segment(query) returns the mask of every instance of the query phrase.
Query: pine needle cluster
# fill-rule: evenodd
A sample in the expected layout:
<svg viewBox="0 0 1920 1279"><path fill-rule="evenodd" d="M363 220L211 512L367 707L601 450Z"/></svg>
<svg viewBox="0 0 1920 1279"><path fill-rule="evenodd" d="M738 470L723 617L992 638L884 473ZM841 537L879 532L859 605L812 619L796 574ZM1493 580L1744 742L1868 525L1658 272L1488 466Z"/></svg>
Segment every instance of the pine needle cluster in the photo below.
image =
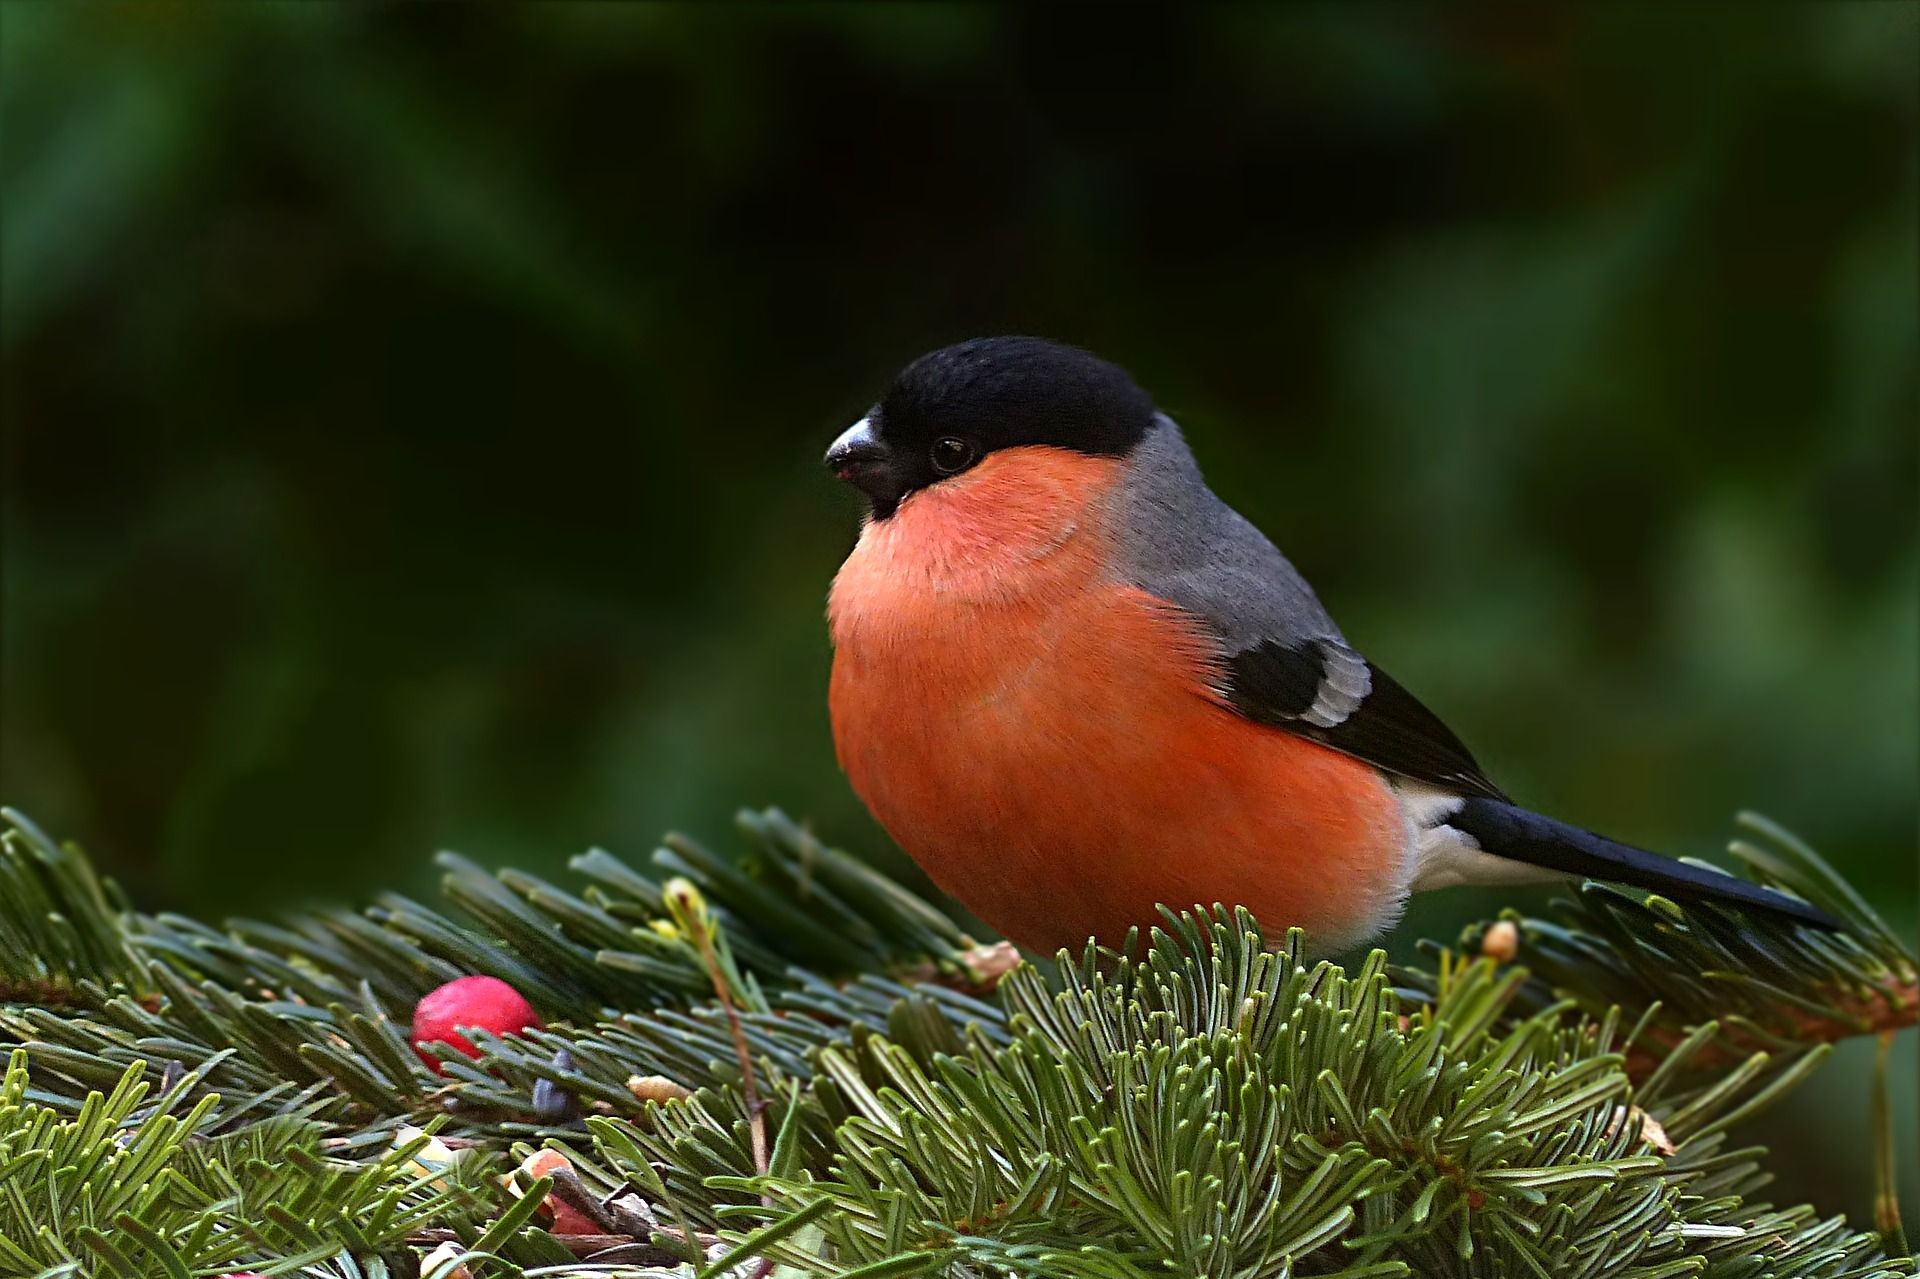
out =
<svg viewBox="0 0 1920 1279"><path fill-rule="evenodd" d="M1624 1279L1862 1279L1915 1273L1894 1209L1884 1122L1880 1219L1867 1226L1763 1202L1764 1152L1739 1144L1738 1125L1817 1070L1835 1040L1912 1026L1920 1009L1915 956L1811 849L1758 820L1732 851L1754 878L1810 899L1847 925L1836 935L1586 884L1548 920L1513 916L1473 928L1420 969L1394 970L1378 951L1350 970L1314 956L1298 931L1271 938L1242 910L1192 908L1124 949L1018 964L1005 946L979 945L939 909L775 812L743 815L740 858L670 837L644 872L598 850L573 860L574 888L445 856L441 904L385 896L366 909L221 924L138 912L82 856L9 813L0 851L0 1275L207 1276L244 1272L325 1277L673 1275L698 1279L973 1277L1590 1276ZM477 1058L441 1046L434 1072L409 1042L413 1004L442 982L479 973L510 982L544 1015L545 1029L471 1035Z"/></svg>

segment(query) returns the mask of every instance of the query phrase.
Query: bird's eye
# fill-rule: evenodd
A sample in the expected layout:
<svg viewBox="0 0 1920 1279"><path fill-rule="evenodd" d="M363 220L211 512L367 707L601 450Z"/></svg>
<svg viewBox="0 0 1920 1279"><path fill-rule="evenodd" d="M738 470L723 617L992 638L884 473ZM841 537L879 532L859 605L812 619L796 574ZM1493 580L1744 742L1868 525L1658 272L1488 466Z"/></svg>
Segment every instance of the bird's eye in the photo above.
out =
<svg viewBox="0 0 1920 1279"><path fill-rule="evenodd" d="M930 452L930 460L935 470L943 474L951 475L967 467L976 459L976 449L972 443L958 437L950 437L935 439Z"/></svg>

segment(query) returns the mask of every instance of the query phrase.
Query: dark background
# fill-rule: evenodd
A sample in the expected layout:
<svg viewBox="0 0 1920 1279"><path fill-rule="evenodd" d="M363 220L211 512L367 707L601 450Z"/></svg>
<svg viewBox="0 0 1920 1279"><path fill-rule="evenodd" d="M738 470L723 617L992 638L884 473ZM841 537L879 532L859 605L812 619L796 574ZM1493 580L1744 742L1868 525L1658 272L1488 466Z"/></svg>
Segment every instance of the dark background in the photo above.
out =
<svg viewBox="0 0 1920 1279"><path fill-rule="evenodd" d="M548 873L593 843L639 858L666 826L723 841L736 805L779 803L861 852L896 857L837 775L826 729L823 591L854 533L857 506L819 468L820 451L911 355L977 332L1032 331L1083 343L1129 366L1182 422L1216 488L1289 550L1360 645L1451 720L1514 795L1556 814L1674 852L1714 851L1742 805L1762 808L1820 846L1910 933L1916 885L1916 87L1920 11L1910 4L1094 9L0 4L0 349L5 430L3 796L94 850L144 906L215 915L426 886L436 846ZM1854 1045L1757 1134L1788 1147L1780 1193L1868 1219L1864 1045ZM1398 954L1510 899L1456 892L1422 900L1393 944Z"/></svg>

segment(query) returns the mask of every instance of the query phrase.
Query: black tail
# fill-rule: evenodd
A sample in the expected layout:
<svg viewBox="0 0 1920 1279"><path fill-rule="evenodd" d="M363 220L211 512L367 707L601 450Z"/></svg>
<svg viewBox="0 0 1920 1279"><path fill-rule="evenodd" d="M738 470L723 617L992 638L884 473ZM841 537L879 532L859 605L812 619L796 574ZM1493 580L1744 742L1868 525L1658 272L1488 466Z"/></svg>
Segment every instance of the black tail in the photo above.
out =
<svg viewBox="0 0 1920 1279"><path fill-rule="evenodd" d="M1680 900L1708 900L1756 908L1836 932L1844 927L1828 914L1796 898L1739 879L1729 874L1688 864L1615 841L1500 801L1478 797L1465 800L1462 808L1445 819L1447 825L1473 838L1483 851L1571 875L1634 885Z"/></svg>

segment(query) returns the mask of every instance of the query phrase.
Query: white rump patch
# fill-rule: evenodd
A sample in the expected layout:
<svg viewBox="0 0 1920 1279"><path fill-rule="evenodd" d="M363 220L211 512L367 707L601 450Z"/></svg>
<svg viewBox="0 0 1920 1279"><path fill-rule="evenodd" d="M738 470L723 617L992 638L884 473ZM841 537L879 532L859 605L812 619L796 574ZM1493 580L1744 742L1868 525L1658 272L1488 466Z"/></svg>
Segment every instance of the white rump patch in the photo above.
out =
<svg viewBox="0 0 1920 1279"><path fill-rule="evenodd" d="M1410 890L1417 892L1471 884L1488 885L1543 883L1568 878L1561 873L1483 851L1471 836L1445 823L1466 801L1459 795L1404 778L1394 778L1393 784L1409 826L1408 854Z"/></svg>

